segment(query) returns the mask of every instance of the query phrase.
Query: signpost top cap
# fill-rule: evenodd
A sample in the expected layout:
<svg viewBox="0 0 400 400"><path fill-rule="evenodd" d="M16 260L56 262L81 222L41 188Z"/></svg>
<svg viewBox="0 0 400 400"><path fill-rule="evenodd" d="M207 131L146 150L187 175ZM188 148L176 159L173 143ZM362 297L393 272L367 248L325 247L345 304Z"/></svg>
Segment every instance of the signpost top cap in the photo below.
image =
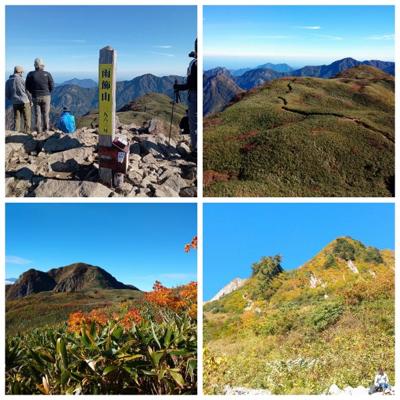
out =
<svg viewBox="0 0 400 400"><path fill-rule="evenodd" d="M100 50L114 51L114 49L110 46L105 46L105 47Z"/></svg>

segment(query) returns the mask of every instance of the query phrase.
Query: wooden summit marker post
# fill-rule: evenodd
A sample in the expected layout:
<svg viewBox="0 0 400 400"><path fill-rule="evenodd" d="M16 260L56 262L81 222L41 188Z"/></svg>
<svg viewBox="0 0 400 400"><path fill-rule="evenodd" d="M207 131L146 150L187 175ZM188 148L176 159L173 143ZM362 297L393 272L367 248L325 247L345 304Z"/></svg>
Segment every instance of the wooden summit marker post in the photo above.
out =
<svg viewBox="0 0 400 400"><path fill-rule="evenodd" d="M112 163L112 150L115 131L116 97L116 57L117 55L115 50L108 45L99 51L99 81L98 85L99 91L99 115L98 119L99 147L99 177L101 182L111 188L113 184L113 170L110 166ZM110 150L108 153L107 148Z"/></svg>

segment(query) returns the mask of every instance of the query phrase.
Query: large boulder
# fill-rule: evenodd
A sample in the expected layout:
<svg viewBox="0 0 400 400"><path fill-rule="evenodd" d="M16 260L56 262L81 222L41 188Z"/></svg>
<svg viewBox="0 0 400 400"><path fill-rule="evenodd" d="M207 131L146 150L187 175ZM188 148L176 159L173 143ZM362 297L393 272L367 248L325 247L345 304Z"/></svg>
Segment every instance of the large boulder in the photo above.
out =
<svg viewBox="0 0 400 400"><path fill-rule="evenodd" d="M97 182L81 181L75 181L48 179L40 182L34 192L35 197L109 197L112 191L107 187Z"/></svg>
<svg viewBox="0 0 400 400"><path fill-rule="evenodd" d="M59 172L77 172L82 165L88 165L94 162L94 147L80 147L76 148L51 154L48 159L49 166L52 171Z"/></svg>
<svg viewBox="0 0 400 400"><path fill-rule="evenodd" d="M30 135L23 133L19 132L7 131L5 140L6 144L6 158L13 152L25 153L29 154L37 150L40 143Z"/></svg>
<svg viewBox="0 0 400 400"><path fill-rule="evenodd" d="M83 146L79 141L79 140L71 136L56 132L48 139L44 142L43 149L46 153L53 153L67 150Z"/></svg>

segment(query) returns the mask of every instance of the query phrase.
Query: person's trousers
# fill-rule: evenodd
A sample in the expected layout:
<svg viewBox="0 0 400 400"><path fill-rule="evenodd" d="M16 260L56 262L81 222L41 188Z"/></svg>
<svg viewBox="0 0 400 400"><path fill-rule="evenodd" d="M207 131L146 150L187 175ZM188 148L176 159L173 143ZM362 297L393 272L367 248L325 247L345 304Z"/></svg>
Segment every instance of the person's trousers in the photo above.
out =
<svg viewBox="0 0 400 400"><path fill-rule="evenodd" d="M23 132L30 133L31 129L31 108L30 103L23 103L21 104L14 104L13 106L14 118L14 130L20 132L22 131L21 128L21 116L23 120Z"/></svg>
<svg viewBox="0 0 400 400"><path fill-rule="evenodd" d="M188 110L189 128L190 132L191 142L192 151L196 151L197 149L197 91L193 91L189 90L188 95Z"/></svg>
<svg viewBox="0 0 400 400"><path fill-rule="evenodd" d="M51 96L49 95L47 96L40 96L33 99L34 105L35 116L36 130L40 134L43 130L46 131L50 129L50 110Z"/></svg>

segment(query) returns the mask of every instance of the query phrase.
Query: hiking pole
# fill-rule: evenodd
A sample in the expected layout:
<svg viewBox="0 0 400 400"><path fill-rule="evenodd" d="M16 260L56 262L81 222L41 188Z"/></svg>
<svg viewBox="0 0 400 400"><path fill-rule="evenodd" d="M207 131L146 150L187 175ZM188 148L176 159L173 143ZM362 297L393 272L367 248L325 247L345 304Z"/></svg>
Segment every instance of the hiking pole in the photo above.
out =
<svg viewBox="0 0 400 400"><path fill-rule="evenodd" d="M174 90L174 98L172 102L172 107L170 123L169 136L168 145L170 146L171 135L172 129L172 125L174 113L175 104L179 102L180 100L179 90ZM177 79L175 79L175 84L178 84Z"/></svg>

